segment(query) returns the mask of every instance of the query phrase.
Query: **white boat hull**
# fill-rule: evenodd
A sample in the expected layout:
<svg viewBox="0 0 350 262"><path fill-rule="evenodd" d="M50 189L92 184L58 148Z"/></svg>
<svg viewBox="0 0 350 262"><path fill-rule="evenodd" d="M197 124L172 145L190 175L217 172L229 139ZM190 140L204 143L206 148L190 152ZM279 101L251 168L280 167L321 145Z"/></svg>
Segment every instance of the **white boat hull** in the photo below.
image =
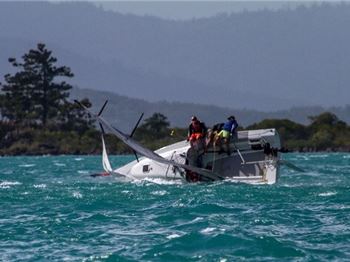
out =
<svg viewBox="0 0 350 262"><path fill-rule="evenodd" d="M279 160L280 156L277 152L280 147L280 142L278 133L273 129L266 129L262 130L244 131L238 133L238 139L231 147L231 154L223 153L219 154L218 150L211 148L201 156L200 167L210 170L230 181L247 183L252 184L273 184L277 182L279 173ZM188 179L188 172L180 168L165 164L143 157L137 162L136 160L128 164L113 171L114 173L134 179L144 179L146 178L180 180ZM188 164L188 159L187 155L190 145L188 141L182 141L157 150L156 153L165 158L181 164ZM276 153L272 154L268 154L265 148L261 148L261 143L268 144Z"/></svg>

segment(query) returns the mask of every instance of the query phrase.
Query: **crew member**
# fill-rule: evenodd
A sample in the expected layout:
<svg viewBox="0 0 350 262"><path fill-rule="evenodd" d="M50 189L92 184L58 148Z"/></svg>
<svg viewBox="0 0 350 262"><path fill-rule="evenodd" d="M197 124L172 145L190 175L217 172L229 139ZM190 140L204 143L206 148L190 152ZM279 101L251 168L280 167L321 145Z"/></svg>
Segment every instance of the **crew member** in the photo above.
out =
<svg viewBox="0 0 350 262"><path fill-rule="evenodd" d="M190 141L191 147L193 146L194 142L199 141L197 140L204 141L202 140L206 137L205 136L207 129L204 123L198 120L196 116L193 116L191 119L191 123L188 128L188 136L187 140Z"/></svg>
<svg viewBox="0 0 350 262"><path fill-rule="evenodd" d="M208 129L207 134L206 148L209 148L212 143L216 140L215 139L220 131L221 131L224 125L224 123L217 123L210 129Z"/></svg>
<svg viewBox="0 0 350 262"><path fill-rule="evenodd" d="M223 128L218 134L215 139L214 144L216 147L217 142L220 142L220 151L222 151L222 145L224 142L224 146L225 144L227 154L230 155L230 142L231 136L233 137L237 137L237 133L236 130L238 126L238 124L234 116L230 116L227 120L228 120L223 126Z"/></svg>

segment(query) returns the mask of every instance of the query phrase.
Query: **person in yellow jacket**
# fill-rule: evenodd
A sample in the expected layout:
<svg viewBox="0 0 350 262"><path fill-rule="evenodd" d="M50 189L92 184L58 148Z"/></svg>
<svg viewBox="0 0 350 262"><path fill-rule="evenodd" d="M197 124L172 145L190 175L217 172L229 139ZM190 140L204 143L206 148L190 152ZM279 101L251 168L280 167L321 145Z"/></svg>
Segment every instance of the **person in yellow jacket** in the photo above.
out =
<svg viewBox="0 0 350 262"><path fill-rule="evenodd" d="M237 132L236 130L238 126L238 124L234 116L230 116L227 120L229 120L224 124L223 128L217 135L214 142L214 147L219 141L220 145L220 152L223 151L222 144L224 144L225 145L227 154L230 155L230 148L229 144L230 144L231 137L235 137L237 136Z"/></svg>

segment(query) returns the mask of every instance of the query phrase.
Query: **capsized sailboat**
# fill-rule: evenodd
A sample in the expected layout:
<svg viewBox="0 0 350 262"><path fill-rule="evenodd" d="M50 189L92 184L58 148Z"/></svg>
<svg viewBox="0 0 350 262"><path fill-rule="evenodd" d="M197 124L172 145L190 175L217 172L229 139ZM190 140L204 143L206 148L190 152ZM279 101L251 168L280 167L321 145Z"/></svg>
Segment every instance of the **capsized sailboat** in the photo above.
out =
<svg viewBox="0 0 350 262"><path fill-rule="evenodd" d="M132 162L113 171L114 173L138 179L151 178L178 179L184 179L188 181L209 181L225 179L229 179L233 181L242 182L253 184L272 184L276 183L279 173L279 155L278 151L280 143L278 133L273 129L266 129L262 130L244 131L238 133L238 141L231 144L231 154L223 153L213 148L209 148L206 152L200 153L197 155L191 153L191 147L187 140L172 144L155 151L156 154L167 160L167 162L161 162L151 156L146 156ZM103 161L109 162L106 157ZM103 152L107 151L104 147Z"/></svg>
<svg viewBox="0 0 350 262"><path fill-rule="evenodd" d="M106 102L98 114L93 113L83 105L80 105L97 119L100 124L102 131L102 141L103 151L102 156L103 168L108 173L126 177L132 179L157 178L176 180L183 180L191 182L202 181L214 181L226 179L237 182L242 182L252 184L273 184L277 182L279 174L280 155L279 151L281 146L278 132L274 129L251 130L238 132L237 138L232 140L230 144L230 154L223 153L212 145L204 150L194 150L186 140L153 151L141 145L130 136L125 134L106 121L101 115L106 104ZM105 127L133 150L135 154L143 156L123 166L116 169L112 168L109 160L103 135Z"/></svg>

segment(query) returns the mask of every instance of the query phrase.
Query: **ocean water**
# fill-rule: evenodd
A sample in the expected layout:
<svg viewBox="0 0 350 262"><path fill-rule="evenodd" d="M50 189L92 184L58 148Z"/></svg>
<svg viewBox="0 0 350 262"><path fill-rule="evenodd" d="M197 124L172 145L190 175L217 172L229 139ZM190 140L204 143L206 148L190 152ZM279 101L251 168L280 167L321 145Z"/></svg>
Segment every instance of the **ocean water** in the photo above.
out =
<svg viewBox="0 0 350 262"><path fill-rule="evenodd" d="M88 174L101 171L101 157L95 156L0 157L0 261L221 261L350 261L350 154L319 154L284 154L283 158L305 169L307 173L299 173L282 166L280 179L277 184L269 186L257 186L233 183L228 181L195 184L177 183L160 180L149 180L130 182L112 177L92 177ZM111 156L114 168L134 159L129 156Z"/></svg>

